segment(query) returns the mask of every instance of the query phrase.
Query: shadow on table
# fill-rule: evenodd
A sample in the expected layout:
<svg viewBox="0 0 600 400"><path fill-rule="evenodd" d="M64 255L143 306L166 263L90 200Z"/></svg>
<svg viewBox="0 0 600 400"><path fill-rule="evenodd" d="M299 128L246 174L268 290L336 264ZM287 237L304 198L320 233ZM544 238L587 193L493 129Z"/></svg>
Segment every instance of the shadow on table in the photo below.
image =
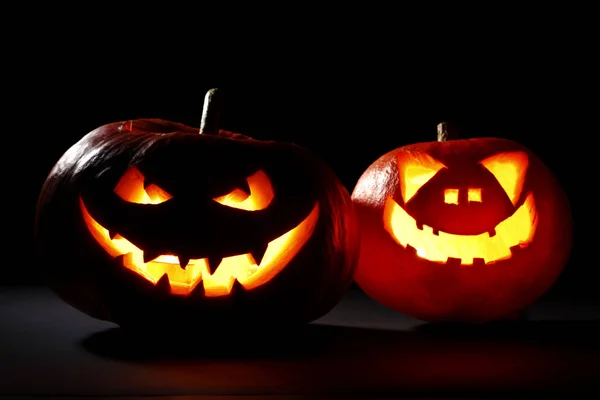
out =
<svg viewBox="0 0 600 400"><path fill-rule="evenodd" d="M239 365L250 359L261 361L262 373L285 374L304 374L312 386L332 388L338 381L339 387L353 387L353 394L376 389L384 396L402 388L403 393L421 393L424 388L430 393L453 393L474 395L479 390L487 394L491 391L496 394L518 390L552 391L561 390L588 392L600 385L600 320L590 321L526 321L499 323L477 326L462 324L422 324L409 331L381 330L312 324L293 332L264 332L257 334L241 331L204 337L190 336L182 333L176 337L157 337L130 334L118 328L97 333L83 340L82 346L95 355L123 361L177 365L199 365L208 360L226 360L232 365ZM288 372L282 366L297 365Z"/></svg>

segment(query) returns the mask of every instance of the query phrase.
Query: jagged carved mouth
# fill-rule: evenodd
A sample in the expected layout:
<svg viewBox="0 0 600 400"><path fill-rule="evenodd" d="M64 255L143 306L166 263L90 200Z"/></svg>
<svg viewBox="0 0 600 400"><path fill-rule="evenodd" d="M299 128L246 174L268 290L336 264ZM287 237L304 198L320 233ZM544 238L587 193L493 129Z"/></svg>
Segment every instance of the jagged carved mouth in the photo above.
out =
<svg viewBox="0 0 600 400"><path fill-rule="evenodd" d="M414 249L419 257L436 262L461 265L488 264L510 258L514 252L525 247L532 241L537 225L537 214L533 194L529 194L523 204L508 218L498 224L493 230L477 235L456 235L436 230L426 225L419 226L416 220L412 217L390 197L386 200L384 212L384 227L398 244L407 249Z"/></svg>
<svg viewBox="0 0 600 400"><path fill-rule="evenodd" d="M263 255L256 252L237 255L215 260L206 258L182 260L177 255L158 255L149 260L147 254L118 233L113 235L90 215L81 197L80 204L86 226L97 242L113 257L123 256L123 265L151 282L155 284L166 275L168 279L172 293L178 295L188 295L203 281L204 295L208 297L224 296L230 293L236 280L246 289L251 289L266 283L279 273L296 255L312 235L319 217L319 207L317 202L307 217L293 229L268 243Z"/></svg>

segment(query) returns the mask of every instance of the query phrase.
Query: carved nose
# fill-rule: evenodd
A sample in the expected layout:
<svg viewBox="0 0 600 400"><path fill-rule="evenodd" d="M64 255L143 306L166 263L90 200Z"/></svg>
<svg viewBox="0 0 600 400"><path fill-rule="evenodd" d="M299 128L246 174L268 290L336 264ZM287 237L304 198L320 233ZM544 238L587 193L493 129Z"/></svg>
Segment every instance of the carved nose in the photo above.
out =
<svg viewBox="0 0 600 400"><path fill-rule="evenodd" d="M482 192L481 188L449 188L444 190L444 202L447 204L462 205L466 205L474 203L481 203L482 199Z"/></svg>

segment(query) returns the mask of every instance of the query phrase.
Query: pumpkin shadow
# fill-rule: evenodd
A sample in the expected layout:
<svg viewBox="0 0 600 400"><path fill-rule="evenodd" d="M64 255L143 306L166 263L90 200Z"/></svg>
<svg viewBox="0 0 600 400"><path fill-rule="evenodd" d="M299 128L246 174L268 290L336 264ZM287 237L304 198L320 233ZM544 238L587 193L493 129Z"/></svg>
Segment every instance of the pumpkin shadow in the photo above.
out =
<svg viewBox="0 0 600 400"><path fill-rule="evenodd" d="M156 334L137 332L118 327L95 333L82 340L80 344L84 349L98 356L126 361L139 362L174 360L215 359L291 358L306 357L321 353L331 353L335 343L352 332L354 328L310 324L306 326L293 329L269 329L261 330L251 326L247 330L233 329L226 331L215 331L205 334L195 331L188 333L171 334L163 332Z"/></svg>
<svg viewBox="0 0 600 400"><path fill-rule="evenodd" d="M492 353L499 356L496 352L501 350L505 357L512 357L516 362L524 356L536 358L541 355L555 356L568 353L575 356L581 353L597 355L600 362L600 320L544 321L520 321L498 322L478 325L455 323L423 323L408 330L377 329L328 325L312 323L300 328L283 330L272 329L266 330L248 329L248 331L232 330L203 335L197 332L173 334L152 334L129 331L118 327L95 333L82 340L80 344L84 349L98 356L129 361L139 361L191 359L270 359L279 358L294 359L311 358L330 359L349 355L374 359L396 356L400 359L408 360L431 356L438 351L442 354L463 357L467 354Z"/></svg>
<svg viewBox="0 0 600 400"><path fill-rule="evenodd" d="M221 379L226 374L233 388L250 380L264 380L283 387L295 387L301 382L305 391L346 391L386 397L400 393L404 396L487 396L492 393L496 396L529 395L584 392L600 394L600 320L576 321L522 321L482 325L425 323L406 330L387 330L312 324L292 332L273 332L266 336L253 336L237 331L210 338L181 336L177 339L136 336L120 328L98 332L84 339L79 345L94 355L114 360L157 366L164 375L180 380L184 376L202 376L206 379Z"/></svg>
<svg viewBox="0 0 600 400"><path fill-rule="evenodd" d="M579 351L583 351L600 356L600 319L580 320L529 320L523 319L516 321L496 321L483 324L475 324L448 322L436 323L425 323L418 325L412 329L413 334L422 342L438 343L442 342L458 347L466 346L490 349L499 348L510 351L516 348L538 349L542 348L554 354L565 351L571 351L575 354Z"/></svg>

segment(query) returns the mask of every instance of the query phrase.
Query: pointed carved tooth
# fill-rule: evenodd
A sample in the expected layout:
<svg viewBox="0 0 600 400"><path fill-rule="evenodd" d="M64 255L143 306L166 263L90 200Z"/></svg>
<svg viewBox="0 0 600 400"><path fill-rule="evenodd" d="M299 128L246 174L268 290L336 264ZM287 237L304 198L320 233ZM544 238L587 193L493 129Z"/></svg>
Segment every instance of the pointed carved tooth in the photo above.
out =
<svg viewBox="0 0 600 400"><path fill-rule="evenodd" d="M416 225L419 230L423 230L423 224L418 222L417 221Z"/></svg>
<svg viewBox="0 0 600 400"><path fill-rule="evenodd" d="M157 282L155 286L158 291L162 293L167 294L171 292L171 287L168 275L166 273L162 275L162 276Z"/></svg>
<svg viewBox="0 0 600 400"><path fill-rule="evenodd" d="M160 253L159 252L151 251L144 251L143 254L143 262L146 263L147 263L155 259L160 256Z"/></svg>
<svg viewBox="0 0 600 400"><path fill-rule="evenodd" d="M256 246L250 253L254 260L256 264L256 265L260 265L268 246L268 244L264 244L266 245Z"/></svg>
<svg viewBox="0 0 600 400"><path fill-rule="evenodd" d="M210 274L212 275L217 269L222 260L222 256L212 256L207 258L207 262L208 266L207 267Z"/></svg>
<svg viewBox="0 0 600 400"><path fill-rule="evenodd" d="M435 229L432 229L432 234L438 236L439 236L439 230Z"/></svg>
<svg viewBox="0 0 600 400"><path fill-rule="evenodd" d="M493 229L489 231L488 232L489 237L493 237L497 234L496 233L495 229Z"/></svg>
<svg viewBox="0 0 600 400"><path fill-rule="evenodd" d="M190 257L178 256L179 264L181 268L185 270L190 260Z"/></svg>
<svg viewBox="0 0 600 400"><path fill-rule="evenodd" d="M118 233L116 231L108 230L108 234L111 240L115 238Z"/></svg>
<svg viewBox="0 0 600 400"><path fill-rule="evenodd" d="M230 294L230 296L233 295L238 296L244 293L245 293L245 289L241 283L236 279L233 284Z"/></svg>
<svg viewBox="0 0 600 400"><path fill-rule="evenodd" d="M200 299L205 297L205 292L204 283L200 281L192 291L189 296L192 299Z"/></svg>

